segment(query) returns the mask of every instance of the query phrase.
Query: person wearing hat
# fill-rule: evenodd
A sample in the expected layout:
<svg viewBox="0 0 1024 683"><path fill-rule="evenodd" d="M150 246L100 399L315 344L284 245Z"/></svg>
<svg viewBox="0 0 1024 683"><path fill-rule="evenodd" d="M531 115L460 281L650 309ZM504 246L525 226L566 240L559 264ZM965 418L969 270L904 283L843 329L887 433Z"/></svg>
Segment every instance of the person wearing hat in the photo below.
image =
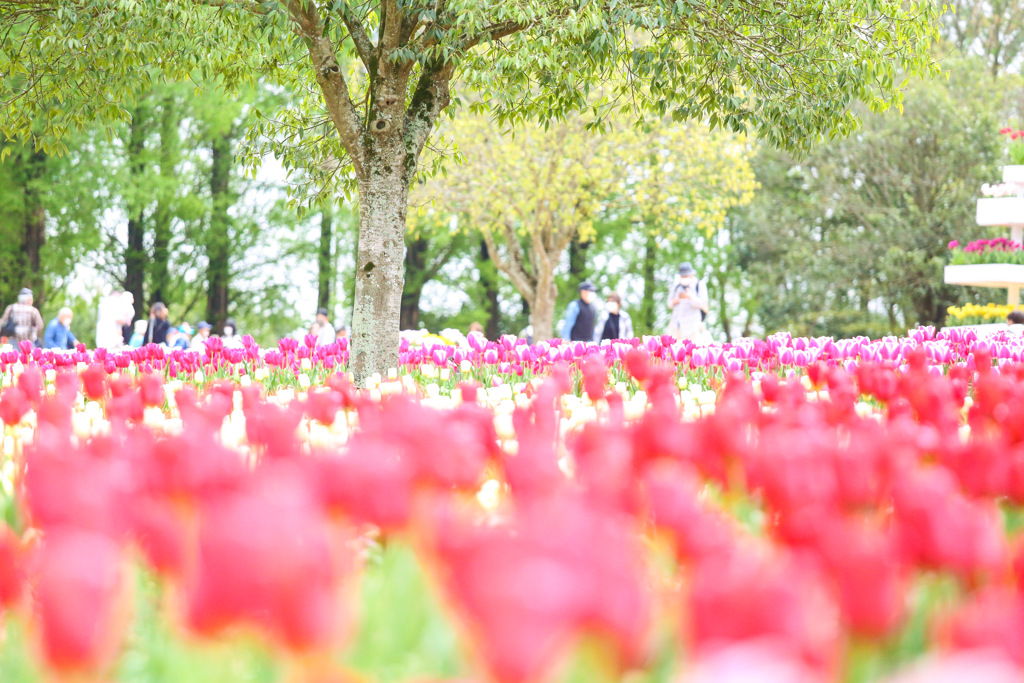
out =
<svg viewBox="0 0 1024 683"><path fill-rule="evenodd" d="M200 321L197 325L195 334L192 338L190 346L191 350L201 351L205 351L205 343L211 334L212 326L207 321Z"/></svg>
<svg viewBox="0 0 1024 683"><path fill-rule="evenodd" d="M317 310L316 323L318 327L316 332L318 345L324 345L333 343L336 339L336 332L333 324L329 321L327 308L320 308Z"/></svg>
<svg viewBox="0 0 1024 683"><path fill-rule="evenodd" d="M589 342L593 340L597 310L594 303L596 288L590 281L583 281L579 286L579 298L571 302L568 306L562 330L562 338L572 341L584 341Z"/></svg>
<svg viewBox="0 0 1024 683"><path fill-rule="evenodd" d="M704 332L703 320L708 312L708 303L705 291L696 275L696 271L688 261L679 266L678 274L671 291L668 304L672 312L668 333L678 340L698 340Z"/></svg>
<svg viewBox="0 0 1024 683"><path fill-rule="evenodd" d="M36 343L43 330L44 325L41 313L33 306L33 293L29 288L24 288L19 291L17 302L8 306L0 319L0 334L8 338L14 344L26 340Z"/></svg>

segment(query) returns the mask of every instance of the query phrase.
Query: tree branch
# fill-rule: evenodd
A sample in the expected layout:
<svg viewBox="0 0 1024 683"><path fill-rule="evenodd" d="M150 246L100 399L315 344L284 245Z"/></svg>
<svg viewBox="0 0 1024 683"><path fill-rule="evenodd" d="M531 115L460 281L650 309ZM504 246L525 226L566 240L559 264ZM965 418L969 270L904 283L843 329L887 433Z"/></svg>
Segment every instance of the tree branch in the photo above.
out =
<svg viewBox="0 0 1024 683"><path fill-rule="evenodd" d="M434 279L442 268L450 261L454 254L457 246L455 240L451 240L448 244L430 265L425 271L426 276L424 280L428 281Z"/></svg>
<svg viewBox="0 0 1024 683"><path fill-rule="evenodd" d="M239 8L254 14L263 15L269 14L269 10L257 2L248 0L195 0L197 5L198 4L219 8Z"/></svg>
<svg viewBox="0 0 1024 683"><path fill-rule="evenodd" d="M363 65L369 70L371 61L375 48L361 21L355 15L350 7L346 5L341 11L342 18L355 45L358 56Z"/></svg>
<svg viewBox="0 0 1024 683"><path fill-rule="evenodd" d="M434 61L426 66L421 73L409 105L405 115L405 141L406 153L413 159L418 160L440 114L450 104L450 82L454 67L454 62L443 63L439 61Z"/></svg>
<svg viewBox="0 0 1024 683"><path fill-rule="evenodd" d="M346 80L337 60L335 49L329 38L323 35L323 29L320 23L318 10L314 0L289 0L287 7L290 15L305 40L308 52L331 119L338 132L342 144L350 155L357 174L361 174L365 155L362 139L362 125L357 111L350 97Z"/></svg>
<svg viewBox="0 0 1024 683"><path fill-rule="evenodd" d="M402 19L397 0L381 0L381 14L380 37L378 41L378 56L383 63L390 52L400 46L400 38L402 30Z"/></svg>
<svg viewBox="0 0 1024 683"><path fill-rule="evenodd" d="M529 276L521 266L521 257L517 259L513 256L513 264L510 264L502 258L490 230L485 228L481 231L490 257L496 268L507 275L520 294L532 303L535 299L536 291L531 282ZM514 243L518 249L517 242L513 242L508 245L511 257ZM506 239L508 235L508 226L505 226Z"/></svg>

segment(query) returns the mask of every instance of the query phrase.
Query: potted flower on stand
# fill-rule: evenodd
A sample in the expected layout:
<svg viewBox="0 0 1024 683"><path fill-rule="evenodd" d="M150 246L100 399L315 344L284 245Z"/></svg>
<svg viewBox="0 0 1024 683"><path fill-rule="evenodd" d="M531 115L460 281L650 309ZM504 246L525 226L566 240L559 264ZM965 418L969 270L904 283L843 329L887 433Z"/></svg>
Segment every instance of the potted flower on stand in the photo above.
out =
<svg viewBox="0 0 1024 683"><path fill-rule="evenodd" d="M1003 181L1007 183L1019 183L1024 184L1024 130L1017 130L1007 127L1000 130L1000 133L1008 138L1008 142L1007 153L1009 164L1003 167Z"/></svg>

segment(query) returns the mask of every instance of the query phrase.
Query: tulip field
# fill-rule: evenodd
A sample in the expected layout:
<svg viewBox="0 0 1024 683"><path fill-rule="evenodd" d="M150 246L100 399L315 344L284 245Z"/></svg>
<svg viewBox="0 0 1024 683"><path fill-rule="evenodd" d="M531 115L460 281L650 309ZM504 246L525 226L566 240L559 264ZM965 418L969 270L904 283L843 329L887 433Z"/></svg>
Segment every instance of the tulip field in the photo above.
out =
<svg viewBox="0 0 1024 683"><path fill-rule="evenodd" d="M1004 332L980 339L970 330L918 328L899 338L838 340L788 337L697 347L661 336L603 345L470 338L468 346L402 344L396 370L355 387L347 374L346 340L325 346L288 340L264 350L249 339L237 350L210 341L204 354L149 347L120 351L47 352L25 347L0 352L0 418L4 424L0 486L0 681L341 683L409 681L759 683L1024 681L1024 338Z"/></svg>

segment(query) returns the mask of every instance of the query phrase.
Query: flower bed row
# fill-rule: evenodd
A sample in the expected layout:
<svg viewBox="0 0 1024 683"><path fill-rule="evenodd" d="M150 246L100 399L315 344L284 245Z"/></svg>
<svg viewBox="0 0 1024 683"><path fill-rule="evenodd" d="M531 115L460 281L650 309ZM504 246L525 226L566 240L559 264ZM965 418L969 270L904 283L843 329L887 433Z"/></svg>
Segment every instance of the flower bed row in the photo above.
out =
<svg viewBox="0 0 1024 683"><path fill-rule="evenodd" d="M195 362L151 347L128 355L82 354L70 365L25 349L6 359L0 411L4 425L4 525L0 527L0 597L7 635L0 648L2 680L250 680L329 681L467 678L515 683L559 679L663 681L1019 680L1024 662L1024 554L1019 537L1024 499L1024 368L1013 340L918 330L899 340L795 340L784 336L727 347L692 348L657 339L606 347L551 344L522 350L509 340L460 350L408 349L404 368L360 391L327 363L345 349L290 344L231 363L216 347Z"/></svg>
<svg viewBox="0 0 1024 683"><path fill-rule="evenodd" d="M1010 312L1021 307L1017 306L991 303L980 305L968 303L960 307L952 306L947 309L947 315L946 324L951 326L956 325L971 325L1001 323L1005 323Z"/></svg>
<svg viewBox="0 0 1024 683"><path fill-rule="evenodd" d="M1015 264L1024 264L1024 246L1008 238L974 240L963 247L956 240L949 242L948 247L950 254L950 263L954 265L1000 263Z"/></svg>
<svg viewBox="0 0 1024 683"><path fill-rule="evenodd" d="M407 374L452 385L463 378L489 382L523 381L547 373L553 365L598 356L622 378L622 361L632 350L643 349L656 359L674 362L678 375L695 370L705 372L782 372L802 369L819 362L844 365L849 372L860 362L904 364L911 350L921 348L934 372L956 363L973 363L972 352L983 349L1001 363L1024 362L1024 339L1017 335L1003 333L981 339L975 331L951 329L937 332L932 327L920 327L903 337L836 339L828 337L796 338L781 332L763 340L751 339L729 344L699 346L664 336L618 341L601 345L556 339L532 345L511 335L492 342L471 334L466 347L430 342L416 348L403 339L392 378ZM231 379L244 384L259 381L273 390L282 385L299 389L320 383L331 374L346 370L349 358L348 339L319 347L312 336L301 343L293 339L282 339L276 349L262 349L247 337L243 349L223 348L218 339L208 341L206 352L171 350L155 345L113 353L106 350L63 352L35 349L25 341L17 350L0 351L0 381L10 384L12 368L31 365L44 371L92 367L85 381L94 381L111 374L161 374L165 379L186 381L201 386L218 379ZM387 378L376 377L369 380L374 385Z"/></svg>

